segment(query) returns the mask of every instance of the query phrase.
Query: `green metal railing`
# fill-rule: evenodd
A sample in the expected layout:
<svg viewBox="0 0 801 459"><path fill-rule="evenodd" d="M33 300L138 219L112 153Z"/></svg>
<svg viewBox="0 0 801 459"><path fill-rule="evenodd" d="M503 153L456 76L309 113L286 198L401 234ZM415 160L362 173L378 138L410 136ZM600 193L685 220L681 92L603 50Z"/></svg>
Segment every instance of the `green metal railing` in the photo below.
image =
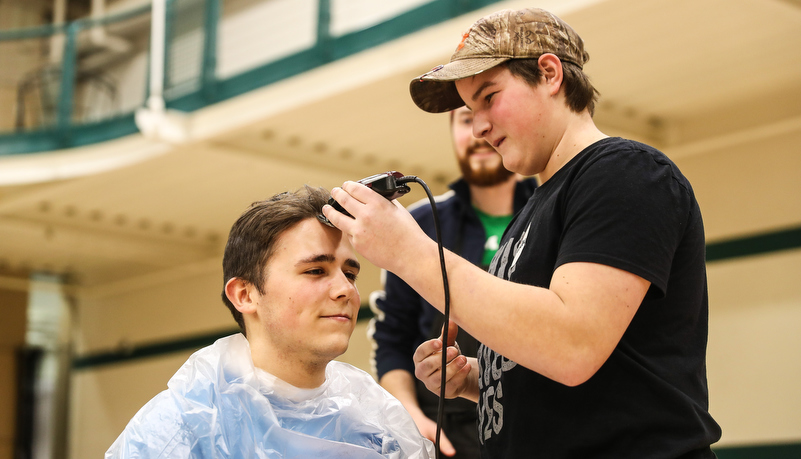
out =
<svg viewBox="0 0 801 459"><path fill-rule="evenodd" d="M332 0L317 0L317 19L316 38L312 46L285 57L266 62L225 78L218 77L218 32L223 15L222 0L167 0L167 46L174 50L183 37L201 35L203 40L190 70L180 67L186 54L165 52L165 70L164 93L166 106L172 109L190 112L293 76L491 4L499 0L432 0L365 29L334 37L331 30ZM147 97L147 69L129 67L128 72L136 72L142 84L135 92L141 93L135 104L111 109L93 117L83 116L77 95L90 91L92 78L100 78L98 73L88 75L78 63L85 50L81 36L98 27L110 29L139 29L138 37L148 37L150 9L149 5L99 19L83 19L66 24L0 31L0 65L9 51L3 51L1 47L28 40L52 41L52 37L63 37L62 59L56 65L57 83L41 84L40 93L53 93L39 98L52 100L52 107L41 103L38 113L51 112L35 121L11 123L14 113L0 111L0 155L20 154L78 147L109 140L137 132L133 111L145 104ZM18 96L16 107L10 108L17 113L25 109L26 100ZM44 57L40 66L33 70L43 72L48 65ZM117 64L117 73L126 68ZM274 18L279 26L283 18ZM182 73L183 79L175 78Z"/></svg>
<svg viewBox="0 0 801 459"><path fill-rule="evenodd" d="M0 44L6 45L34 40L32 48L43 47L48 39L53 43L53 37L63 37L63 45L60 62L50 63L46 56L33 62L34 68L21 76L29 78L41 77L43 86L50 84L49 88L38 88L43 92L49 89L52 94L40 98L49 98L53 103L49 106L38 107L40 111L50 112L37 123L32 126L26 126L22 116L15 116L7 111L2 118L6 121L0 131L0 154L22 153L67 147L72 145L71 132L77 123L74 118L76 85L79 76L77 67L79 34L93 29L127 21L148 14L150 8L146 6L115 15L97 19L83 19L61 25L51 25L15 30L0 31ZM17 94L15 107L17 114L22 113L25 101L21 95ZM9 52L14 52L12 47L0 54L0 59ZM12 118L14 133L8 133L10 126ZM17 89L27 87L23 84L19 84ZM90 135L87 143L92 143Z"/></svg>

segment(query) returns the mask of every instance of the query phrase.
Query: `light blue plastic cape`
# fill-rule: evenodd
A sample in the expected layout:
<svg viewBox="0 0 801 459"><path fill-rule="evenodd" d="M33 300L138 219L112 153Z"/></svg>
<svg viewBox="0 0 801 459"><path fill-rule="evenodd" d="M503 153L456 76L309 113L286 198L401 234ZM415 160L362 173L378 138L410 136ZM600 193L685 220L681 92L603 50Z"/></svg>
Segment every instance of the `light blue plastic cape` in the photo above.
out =
<svg viewBox="0 0 801 459"><path fill-rule="evenodd" d="M306 390L295 387L253 366L247 341L240 333L219 340L193 354L168 383L168 389L159 394L140 409L106 453L105 458L305 458L379 459L383 458L434 458L434 444L421 436L412 419L400 403L376 383L370 375L348 364L332 361L326 369L326 382L318 388Z"/></svg>

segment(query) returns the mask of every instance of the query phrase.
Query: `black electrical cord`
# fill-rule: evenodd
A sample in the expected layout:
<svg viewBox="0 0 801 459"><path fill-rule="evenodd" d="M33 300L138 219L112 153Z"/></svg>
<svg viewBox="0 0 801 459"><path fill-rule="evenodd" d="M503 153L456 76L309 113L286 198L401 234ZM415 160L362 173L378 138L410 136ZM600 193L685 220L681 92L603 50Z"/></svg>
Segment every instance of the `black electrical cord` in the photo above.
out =
<svg viewBox="0 0 801 459"><path fill-rule="evenodd" d="M410 182L415 182L421 185L425 191L431 204L440 261L444 290L444 321L442 337L441 383L438 406L437 417L437 426L435 440L436 458L440 459L440 441L444 410L444 406L446 382L447 348L449 328L450 302L449 286L448 281L438 215L434 198L430 190L422 179L415 176L404 176L396 180L397 185L404 184Z"/></svg>

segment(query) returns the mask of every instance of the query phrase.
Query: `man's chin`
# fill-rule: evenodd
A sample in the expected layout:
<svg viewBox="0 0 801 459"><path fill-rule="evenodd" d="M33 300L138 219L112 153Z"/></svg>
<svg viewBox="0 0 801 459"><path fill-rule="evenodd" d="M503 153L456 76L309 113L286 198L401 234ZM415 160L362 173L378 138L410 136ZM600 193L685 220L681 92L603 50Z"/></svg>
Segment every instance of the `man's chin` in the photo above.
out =
<svg viewBox="0 0 801 459"><path fill-rule="evenodd" d="M333 360L339 357L344 354L347 350L349 346L349 342L347 340L343 342L338 340L336 341L329 342L318 349L318 354L321 356L325 356L325 358L329 360Z"/></svg>

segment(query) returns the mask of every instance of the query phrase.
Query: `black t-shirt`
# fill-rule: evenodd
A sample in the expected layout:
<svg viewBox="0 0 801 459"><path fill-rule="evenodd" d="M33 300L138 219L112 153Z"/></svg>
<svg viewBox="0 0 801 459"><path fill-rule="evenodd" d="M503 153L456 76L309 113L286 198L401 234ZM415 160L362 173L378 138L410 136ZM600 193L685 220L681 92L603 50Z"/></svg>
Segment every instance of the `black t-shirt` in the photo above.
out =
<svg viewBox="0 0 801 459"><path fill-rule="evenodd" d="M606 138L586 148L542 185L510 225L489 271L499 277L515 282L547 288L555 268L570 262L592 262L623 269L652 282L649 291L616 349L594 376L577 387L567 387L516 364L482 345L478 355L480 372L479 433L484 458L700 458L715 457L708 446L720 438L721 430L709 414L705 361L708 321L704 231L700 211L689 182L665 155L646 145L618 138Z"/></svg>

